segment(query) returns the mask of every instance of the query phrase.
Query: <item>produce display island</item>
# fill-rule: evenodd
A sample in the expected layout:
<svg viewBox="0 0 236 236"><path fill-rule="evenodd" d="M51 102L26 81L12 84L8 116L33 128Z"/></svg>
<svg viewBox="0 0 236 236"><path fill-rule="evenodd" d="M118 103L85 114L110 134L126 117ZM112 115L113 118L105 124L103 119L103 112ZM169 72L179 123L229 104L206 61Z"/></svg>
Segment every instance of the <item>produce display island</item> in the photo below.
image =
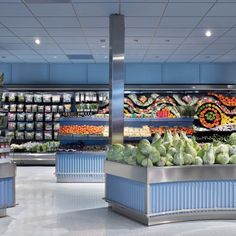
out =
<svg viewBox="0 0 236 236"><path fill-rule="evenodd" d="M124 215L140 222L146 225L150 225L173 222L191 220L236 219L236 165L214 165L192 166L151 167L142 167L109 161L105 161L106 184L105 199L110 205L113 210Z"/></svg>
<svg viewBox="0 0 236 236"><path fill-rule="evenodd" d="M0 163L0 217L2 217L6 216L6 210L7 208L15 206L15 184L16 168L15 164L9 163Z"/></svg>

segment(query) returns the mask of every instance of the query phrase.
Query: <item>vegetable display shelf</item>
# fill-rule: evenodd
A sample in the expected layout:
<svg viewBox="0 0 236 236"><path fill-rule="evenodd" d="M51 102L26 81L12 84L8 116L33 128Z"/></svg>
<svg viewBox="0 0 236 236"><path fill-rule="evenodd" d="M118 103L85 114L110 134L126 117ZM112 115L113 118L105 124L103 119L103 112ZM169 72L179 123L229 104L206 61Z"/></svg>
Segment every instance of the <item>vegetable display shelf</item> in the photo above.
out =
<svg viewBox="0 0 236 236"><path fill-rule="evenodd" d="M15 206L15 182L16 168L15 164L11 163L0 163L0 217L2 217L6 216L6 210L7 208Z"/></svg>
<svg viewBox="0 0 236 236"><path fill-rule="evenodd" d="M110 205L113 210L146 225L150 225L174 222L196 220L208 220L219 219L223 220L230 219L236 219L236 165L216 165L194 166L151 167L146 168L109 161L105 161L105 171L106 175L105 179L106 185L105 199Z"/></svg>

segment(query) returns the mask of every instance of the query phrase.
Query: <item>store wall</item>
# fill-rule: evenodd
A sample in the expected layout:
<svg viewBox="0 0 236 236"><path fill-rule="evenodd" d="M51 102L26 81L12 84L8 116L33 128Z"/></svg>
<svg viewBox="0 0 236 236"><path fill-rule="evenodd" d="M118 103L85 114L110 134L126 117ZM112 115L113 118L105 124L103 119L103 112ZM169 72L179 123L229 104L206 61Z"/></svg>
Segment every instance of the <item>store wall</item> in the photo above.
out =
<svg viewBox="0 0 236 236"><path fill-rule="evenodd" d="M236 84L236 63L212 63L208 64L188 63L165 63L161 64L155 63L128 63L126 66L126 76L125 80L126 84ZM17 64L0 64L0 71L5 72L5 83L10 84L108 84L108 64L39 64L35 63L29 64L19 63Z"/></svg>

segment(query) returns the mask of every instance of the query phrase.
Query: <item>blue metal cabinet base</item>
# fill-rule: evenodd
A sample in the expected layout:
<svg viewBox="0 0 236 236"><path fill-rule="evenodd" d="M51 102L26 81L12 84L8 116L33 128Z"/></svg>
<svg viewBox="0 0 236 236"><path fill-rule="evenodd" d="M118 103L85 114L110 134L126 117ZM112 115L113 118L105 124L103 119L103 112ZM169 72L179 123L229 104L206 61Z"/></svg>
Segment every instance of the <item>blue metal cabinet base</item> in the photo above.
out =
<svg viewBox="0 0 236 236"><path fill-rule="evenodd" d="M76 182L104 182L104 162L106 157L105 152L58 152L56 155L56 172L57 182L69 182L67 183Z"/></svg>
<svg viewBox="0 0 236 236"><path fill-rule="evenodd" d="M144 224L149 225L189 220L232 219L236 219L236 165L214 166L168 167L159 167L145 168L106 161L105 167L106 177L106 194L105 198L110 204L113 210L138 221ZM189 172L189 176L184 175Z"/></svg>
<svg viewBox="0 0 236 236"><path fill-rule="evenodd" d="M15 164L7 163L3 163L5 164L0 164L0 217L2 217L6 215L6 208L12 207L15 206L15 178L16 168Z"/></svg>

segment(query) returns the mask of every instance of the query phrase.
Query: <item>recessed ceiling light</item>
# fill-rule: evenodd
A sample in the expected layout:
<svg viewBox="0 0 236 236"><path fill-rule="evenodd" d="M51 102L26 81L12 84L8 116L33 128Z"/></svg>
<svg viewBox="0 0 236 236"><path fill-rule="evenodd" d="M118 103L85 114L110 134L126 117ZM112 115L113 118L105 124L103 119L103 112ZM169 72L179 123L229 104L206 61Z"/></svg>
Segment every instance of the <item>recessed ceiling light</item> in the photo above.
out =
<svg viewBox="0 0 236 236"><path fill-rule="evenodd" d="M105 59L109 58L107 57L109 56L104 56Z"/></svg>
<svg viewBox="0 0 236 236"><path fill-rule="evenodd" d="M38 39L35 39L35 44L39 45L41 43L40 39L36 38Z"/></svg>
<svg viewBox="0 0 236 236"><path fill-rule="evenodd" d="M56 57L58 56L53 56L54 59L58 58Z"/></svg>
<svg viewBox="0 0 236 236"><path fill-rule="evenodd" d="M212 32L209 30L208 29L205 33L206 38L207 37L211 37L212 36Z"/></svg>
<svg viewBox="0 0 236 236"><path fill-rule="evenodd" d="M106 48L106 46L104 45L100 46L103 48Z"/></svg>

